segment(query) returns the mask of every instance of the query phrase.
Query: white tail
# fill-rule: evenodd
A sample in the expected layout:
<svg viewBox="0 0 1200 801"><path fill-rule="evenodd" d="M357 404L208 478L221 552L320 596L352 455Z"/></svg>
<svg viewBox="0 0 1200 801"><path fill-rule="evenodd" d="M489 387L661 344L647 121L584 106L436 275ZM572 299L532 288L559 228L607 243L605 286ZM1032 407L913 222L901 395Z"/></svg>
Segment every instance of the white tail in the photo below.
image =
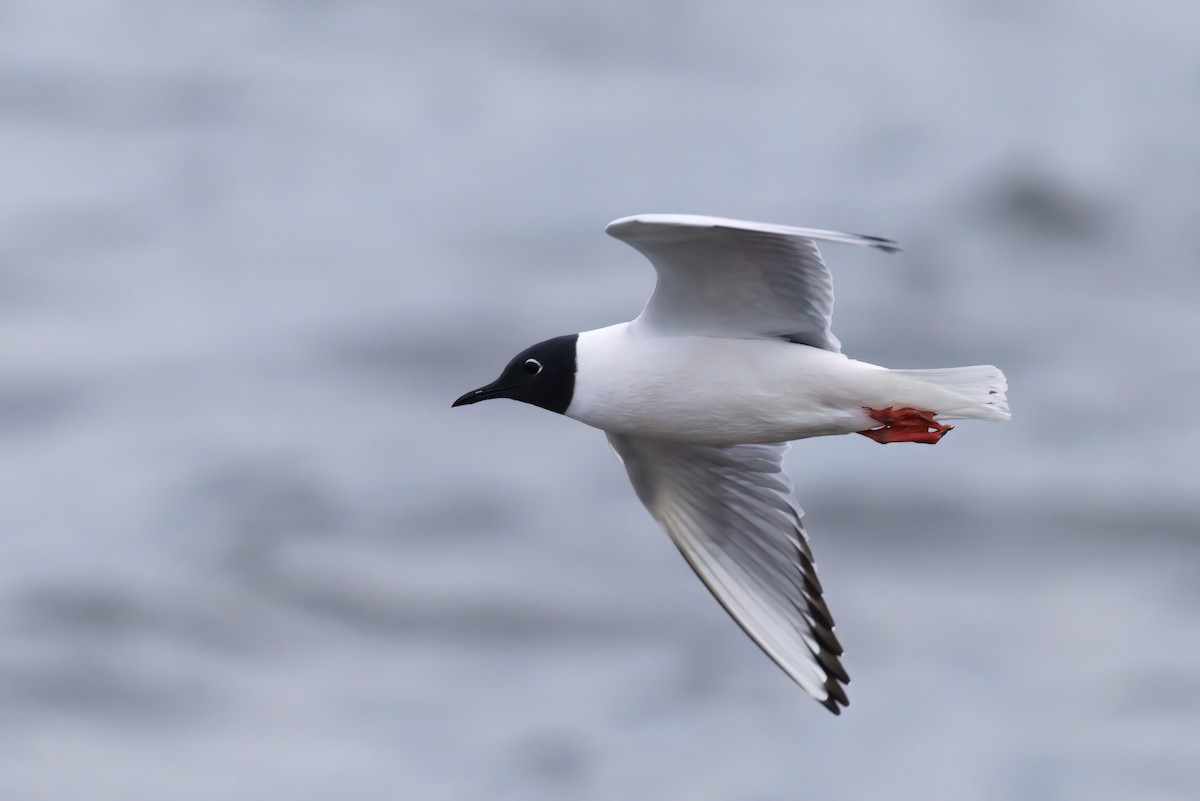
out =
<svg viewBox="0 0 1200 801"><path fill-rule="evenodd" d="M965 367L934 369L910 369L892 370L897 374L941 388L960 396L967 401L962 407L948 408L944 411L939 410L938 417L948 419L977 419L995 421L1006 421L1012 419L1006 396L1007 384L1006 377L1000 369L991 365L975 365Z"/></svg>

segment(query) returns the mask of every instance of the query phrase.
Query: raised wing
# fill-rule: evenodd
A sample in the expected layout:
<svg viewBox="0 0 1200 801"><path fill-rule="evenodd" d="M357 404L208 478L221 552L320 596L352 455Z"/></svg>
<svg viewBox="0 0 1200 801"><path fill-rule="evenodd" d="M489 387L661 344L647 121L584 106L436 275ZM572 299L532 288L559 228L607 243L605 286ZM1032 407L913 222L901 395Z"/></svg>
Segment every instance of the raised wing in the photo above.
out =
<svg viewBox="0 0 1200 801"><path fill-rule="evenodd" d="M637 322L661 334L779 338L838 352L841 345L830 330L833 299L832 279L815 242L819 240L872 247L891 253L899 249L895 242L875 237L695 215L648 214L619 219L606 226L606 233L631 245L647 257L657 271L657 286Z"/></svg>
<svg viewBox="0 0 1200 801"><path fill-rule="evenodd" d="M850 681L838 658L843 652L833 632L833 621L824 601L801 519L803 513L793 500L791 482L781 470L786 444L717 447L663 442L608 433L609 440L624 463L637 494L654 518L662 525L694 571L730 615L770 658L807 692L837 715L848 702L842 685Z"/></svg>

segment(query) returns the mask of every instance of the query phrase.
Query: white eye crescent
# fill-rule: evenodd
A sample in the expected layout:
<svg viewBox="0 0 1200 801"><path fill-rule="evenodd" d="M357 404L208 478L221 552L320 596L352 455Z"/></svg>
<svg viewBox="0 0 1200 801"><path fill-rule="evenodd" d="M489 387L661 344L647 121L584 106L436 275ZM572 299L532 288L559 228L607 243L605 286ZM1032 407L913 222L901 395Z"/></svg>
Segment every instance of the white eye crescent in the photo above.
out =
<svg viewBox="0 0 1200 801"><path fill-rule="evenodd" d="M542 371L543 365L536 359L530 358L525 361L523 366L526 373L532 375L536 375Z"/></svg>

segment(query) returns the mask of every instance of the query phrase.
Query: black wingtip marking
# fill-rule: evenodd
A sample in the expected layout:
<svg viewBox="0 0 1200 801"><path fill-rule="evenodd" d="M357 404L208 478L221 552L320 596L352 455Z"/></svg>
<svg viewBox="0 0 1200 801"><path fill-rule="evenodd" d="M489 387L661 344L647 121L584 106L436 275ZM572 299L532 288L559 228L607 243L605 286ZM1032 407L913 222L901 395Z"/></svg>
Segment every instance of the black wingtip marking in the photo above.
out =
<svg viewBox="0 0 1200 801"><path fill-rule="evenodd" d="M843 708L848 706L848 700L845 700L845 694L841 693L840 699L831 692L827 695L826 699L820 702L826 709L836 716L840 716ZM826 685L827 691L830 685ZM836 687L838 685L831 685Z"/></svg>
<svg viewBox="0 0 1200 801"><path fill-rule="evenodd" d="M811 634L822 649L822 656L828 655L834 658L841 656L844 652L841 645L838 641L834 632L832 626L824 626L818 625L813 627Z"/></svg>
<svg viewBox="0 0 1200 801"><path fill-rule="evenodd" d="M805 591L810 595L819 598L823 595L823 587L812 568L804 569L802 568L801 577Z"/></svg>
<svg viewBox="0 0 1200 801"><path fill-rule="evenodd" d="M823 590L816 573L816 569L807 540L801 536L792 540L796 550L796 558L793 563L804 603L795 610L809 622L808 634L816 643L816 648L810 647L810 652L819 667L824 671L826 678L823 684L827 698L818 702L835 715L841 715L841 709L849 704L843 685L850 683L850 678L840 659L843 649L835 633L833 619L825 602Z"/></svg>
<svg viewBox="0 0 1200 801"><path fill-rule="evenodd" d="M898 242L885 238L871 235L859 234L854 234L868 243L870 247L874 248L886 253L895 253L902 252Z"/></svg>
<svg viewBox="0 0 1200 801"><path fill-rule="evenodd" d="M831 665L824 660L819 660L820 664L826 669L827 678L823 685L826 692L826 697L821 703L835 715L840 715L842 707L849 707L849 700L844 688L844 684L849 684L849 679L839 661L834 657ZM835 665L836 671L830 669Z"/></svg>
<svg viewBox="0 0 1200 801"><path fill-rule="evenodd" d="M843 706L848 706L849 702L844 689L842 685L835 681L831 680L826 683L825 687L830 697Z"/></svg>
<svg viewBox="0 0 1200 801"><path fill-rule="evenodd" d="M850 679L841 662L837 656L823 652L817 662L819 663L829 677L830 682L839 682L845 684L849 683Z"/></svg>

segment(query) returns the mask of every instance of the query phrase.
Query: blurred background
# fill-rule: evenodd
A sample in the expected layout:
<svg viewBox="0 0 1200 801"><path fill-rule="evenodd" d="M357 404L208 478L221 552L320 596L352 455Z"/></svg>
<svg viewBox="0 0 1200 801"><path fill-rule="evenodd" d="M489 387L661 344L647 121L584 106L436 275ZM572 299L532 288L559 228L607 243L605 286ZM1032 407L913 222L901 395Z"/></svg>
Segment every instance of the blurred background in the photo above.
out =
<svg viewBox="0 0 1200 801"><path fill-rule="evenodd" d="M1195 399L1200 391L1200 8L1181 3L915 1L911 3L516 2L6 0L0 14L0 799L42 799L832 799L1195 799L1200 797L1200 518ZM856 436L801 442L788 457L853 680L847 713L835 719L793 686L724 616L638 502L600 433L531 407L501 402L450 411L455 396L492 379L515 352L540 339L632 318L654 284L650 266L601 230L611 218L642 212L692 212L858 231L901 239L900 256L827 246L840 294L835 328L851 356L900 368L995 362L1011 378L1012 424L965 423L937 447L880 446Z"/></svg>

